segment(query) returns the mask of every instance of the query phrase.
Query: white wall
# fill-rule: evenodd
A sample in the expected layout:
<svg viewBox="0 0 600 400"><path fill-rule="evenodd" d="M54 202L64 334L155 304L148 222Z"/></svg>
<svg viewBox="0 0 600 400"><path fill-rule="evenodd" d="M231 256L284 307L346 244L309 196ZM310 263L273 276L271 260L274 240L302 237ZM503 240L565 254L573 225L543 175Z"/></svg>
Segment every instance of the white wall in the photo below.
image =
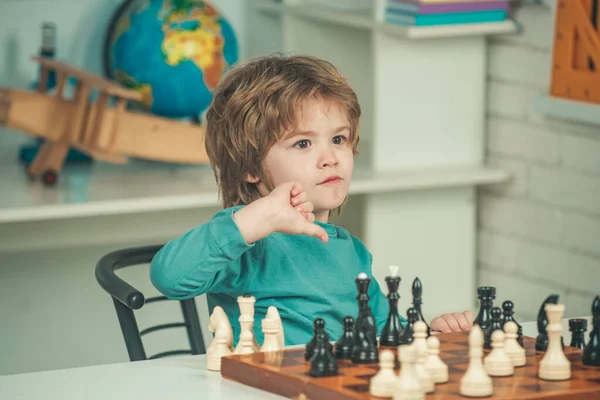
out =
<svg viewBox="0 0 600 400"><path fill-rule="evenodd" d="M489 51L488 90L487 163L513 171L515 177L510 184L484 190L480 195L479 283L496 286L498 303L510 298L514 303L520 320L534 320L541 303L548 294L558 293L566 306L565 316L590 315L593 296L600 293L600 127L544 118L532 109L534 95L547 92L549 88L555 1L545 1L552 8L536 5L527 5L518 12L517 17L524 27L522 35L493 39Z"/></svg>

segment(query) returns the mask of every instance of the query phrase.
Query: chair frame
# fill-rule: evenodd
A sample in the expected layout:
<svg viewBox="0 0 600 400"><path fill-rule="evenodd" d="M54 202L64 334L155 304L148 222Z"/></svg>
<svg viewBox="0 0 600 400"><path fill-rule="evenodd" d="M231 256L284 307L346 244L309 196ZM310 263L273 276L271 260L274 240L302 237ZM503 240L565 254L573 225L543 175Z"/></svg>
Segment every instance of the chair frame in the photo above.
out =
<svg viewBox="0 0 600 400"><path fill-rule="evenodd" d="M150 327L140 331L135 317L134 310L139 310L146 304L161 301L171 301L165 296L157 296L146 299L142 293L114 274L117 269L151 262L155 254L161 249L163 245L151 245L140 247L133 247L111 252L102 257L98 262L95 269L96 279L102 288L111 295L130 360L135 361L158 358L175 355L188 354L205 354L206 350L195 302L194 298L179 300L184 318L184 322L169 323ZM177 350L162 352L147 358L144 345L142 341L142 336L156 331L181 327L185 327L190 346L189 350Z"/></svg>

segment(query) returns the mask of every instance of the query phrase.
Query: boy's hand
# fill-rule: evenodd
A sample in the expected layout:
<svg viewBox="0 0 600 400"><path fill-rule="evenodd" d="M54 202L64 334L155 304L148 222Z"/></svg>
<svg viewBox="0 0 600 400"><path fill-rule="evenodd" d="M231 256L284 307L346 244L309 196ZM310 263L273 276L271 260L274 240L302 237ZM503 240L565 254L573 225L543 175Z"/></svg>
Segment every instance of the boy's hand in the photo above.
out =
<svg viewBox="0 0 600 400"><path fill-rule="evenodd" d="M329 240L325 230L314 223L313 204L307 200L306 193L298 182L288 182L278 186L266 196L254 202L235 213L234 218L247 243L255 242L273 232L278 232L292 234L302 234L316 237L325 243Z"/></svg>
<svg viewBox="0 0 600 400"><path fill-rule="evenodd" d="M454 313L444 314L440 316L433 319L430 325L430 329L434 331L439 331L443 333L455 332L470 331L472 327L474 319L472 311L466 311L462 313Z"/></svg>

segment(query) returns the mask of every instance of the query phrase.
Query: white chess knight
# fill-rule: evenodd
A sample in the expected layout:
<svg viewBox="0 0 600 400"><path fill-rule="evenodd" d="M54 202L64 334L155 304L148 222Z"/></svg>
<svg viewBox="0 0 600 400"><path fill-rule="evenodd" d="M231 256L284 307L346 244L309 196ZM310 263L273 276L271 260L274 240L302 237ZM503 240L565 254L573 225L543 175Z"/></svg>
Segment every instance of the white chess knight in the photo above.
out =
<svg viewBox="0 0 600 400"><path fill-rule="evenodd" d="M571 366L569 361L563 351L561 341L562 325L561 321L563 316L565 307L564 304L555 304L549 303L544 306L549 324L545 327L548 334L548 345L545 353L539 364L538 376L542 379L547 380L563 380L570 379L571 375Z"/></svg>
<svg viewBox="0 0 600 400"><path fill-rule="evenodd" d="M439 355L440 353L440 342L438 338L434 336L430 336L427 340L428 350L428 355L427 359L425 363L425 368L430 374L434 383L446 383L449 379L448 370L448 366L443 362Z"/></svg>
<svg viewBox="0 0 600 400"><path fill-rule="evenodd" d="M411 345L400 345L398 348L398 356L401 364L401 368L394 392L393 396L393 400L425 400L425 393L418 376L415 367L417 360L417 349Z"/></svg>
<svg viewBox="0 0 600 400"><path fill-rule="evenodd" d="M267 312L265 318L268 319L277 321L277 322L279 326L279 331L278 336L279 346L283 349L285 345L285 339L283 327L281 319L278 311L276 307L274 306L269 306L267 310Z"/></svg>
<svg viewBox="0 0 600 400"><path fill-rule="evenodd" d="M484 368L482 360L483 354L483 345L484 337L480 325L474 324L469 334L469 364L466 372L461 379L460 384L459 391L461 395L469 397L486 397L493 394L493 386L491 377L487 373Z"/></svg>
<svg viewBox="0 0 600 400"><path fill-rule="evenodd" d="M510 358L506 353L504 347L505 336L502 330L499 329L492 332L491 339L491 345L492 349L491 351L484 360L484 367L489 376L510 376L514 374L514 367Z"/></svg>
<svg viewBox="0 0 600 400"><path fill-rule="evenodd" d="M223 309L219 306L215 306L209 320L209 331L215 334L206 352L206 369L213 371L220 371L221 367L221 357L232 354L231 345L232 347L233 336L232 329L228 318Z"/></svg>
<svg viewBox="0 0 600 400"><path fill-rule="evenodd" d="M252 338L252 347L254 352L259 351L260 347L256 341L253 331L254 323L254 311L255 297L251 296L239 296L237 299L240 311L240 315L238 319L240 324L240 339L234 351L235 354L240 354L241 346L241 333L245 332L249 332Z"/></svg>
<svg viewBox="0 0 600 400"><path fill-rule="evenodd" d="M518 334L518 328L515 322L511 321L507 321L504 325L505 339L504 350L511 360L513 367L523 367L526 363L526 351L520 344L517 340Z"/></svg>
<svg viewBox="0 0 600 400"><path fill-rule="evenodd" d="M377 397L384 397L388 398L392 397L396 388L398 377L394 371L395 354L390 350L386 349L381 352L380 357L380 368L376 375L370 380L370 395Z"/></svg>

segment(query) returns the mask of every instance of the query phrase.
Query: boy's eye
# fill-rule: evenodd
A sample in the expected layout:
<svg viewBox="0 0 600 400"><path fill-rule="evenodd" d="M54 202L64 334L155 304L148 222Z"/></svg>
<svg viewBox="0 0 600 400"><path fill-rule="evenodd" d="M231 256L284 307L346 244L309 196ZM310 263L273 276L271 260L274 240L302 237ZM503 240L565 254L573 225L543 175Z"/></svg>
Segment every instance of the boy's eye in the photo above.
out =
<svg viewBox="0 0 600 400"><path fill-rule="evenodd" d="M343 144L346 139L347 138L341 135L337 135L339 136L335 136L332 140L334 144Z"/></svg>
<svg viewBox="0 0 600 400"><path fill-rule="evenodd" d="M304 149L309 147L310 143L308 140L301 140L297 142L296 142L294 146L298 148L300 148Z"/></svg>

